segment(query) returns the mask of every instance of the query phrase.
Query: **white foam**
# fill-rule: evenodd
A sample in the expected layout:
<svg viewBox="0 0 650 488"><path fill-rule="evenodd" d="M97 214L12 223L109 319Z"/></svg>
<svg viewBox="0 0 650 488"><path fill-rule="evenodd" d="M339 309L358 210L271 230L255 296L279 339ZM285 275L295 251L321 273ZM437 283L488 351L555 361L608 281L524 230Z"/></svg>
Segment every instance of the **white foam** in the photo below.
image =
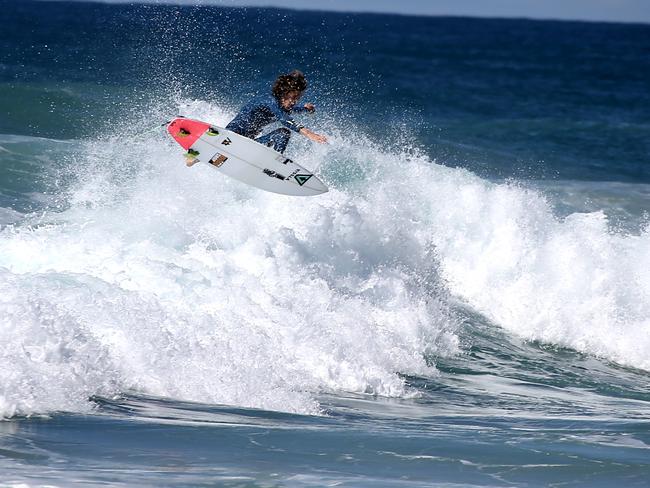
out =
<svg viewBox="0 0 650 488"><path fill-rule="evenodd" d="M561 219L555 216L551 205L541 193L510 184L492 184L461 170L446 170L439 167L414 164L410 169L412 176L425 184L388 183L390 177L397 178L393 168L383 178L386 186L371 199L371 204L380 205L387 198L400 199L409 206L408 215L421 217L419 222L435 245L442 272L451 292L461 297L496 323L526 338L566 346L637 368L650 369L650 231L647 227L638 234L614 232L603 212L575 213Z"/></svg>
<svg viewBox="0 0 650 488"><path fill-rule="evenodd" d="M70 196L71 208L34 227L9 227L0 234L0 281L4 287L0 304L2 343L7 345L0 357L0 410L6 415L88 408L87 396L137 390L159 396L314 414L320 410L313 396L321 391L340 390L401 397L409 394L399 373L434 375L436 370L424 360L428 352L455 353L454 322L442 301L423 292L416 266L432 269L426 253L398 222L386 225L365 200L334 190L324 198L300 199L265 193L219 176L208 166L185 167L179 150L161 135L153 146L131 144L128 155L113 141L89 144L83 161L87 170ZM188 114L218 121L219 113Z"/></svg>
<svg viewBox="0 0 650 488"><path fill-rule="evenodd" d="M601 213L575 214L561 221L541 193L512 185L486 182L466 171L438 166L416 152L393 153L359 138L334 137L331 147L313 146L294 140L290 150L308 167L319 166L332 191L315 198L293 198L262 192L221 176L203 164L187 169L177 148L161 133L152 144L130 142L128 152L116 140L90 143L77 165L86 170L70 193L70 209L46 216L49 225L6 227L0 234L0 339L6 347L0 353L0 413L7 414L89 409L87 397L94 394L108 395L131 389L161 396L304 413L320 412L314 396L322 390L365 392L393 396L410 395L398 373L434 375L436 370L424 358L457 353L456 321L444 302L447 289L504 327L522 336L564 345L648 370L650 286L650 235L611 234ZM183 114L222 123L231 115L200 101L182 106Z"/></svg>

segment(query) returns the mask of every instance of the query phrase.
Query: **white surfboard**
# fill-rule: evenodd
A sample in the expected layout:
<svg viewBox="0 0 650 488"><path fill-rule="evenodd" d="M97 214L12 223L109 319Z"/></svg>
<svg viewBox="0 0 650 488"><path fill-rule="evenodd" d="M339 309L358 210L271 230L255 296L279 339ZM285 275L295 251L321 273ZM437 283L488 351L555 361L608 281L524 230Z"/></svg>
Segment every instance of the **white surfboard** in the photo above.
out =
<svg viewBox="0 0 650 488"><path fill-rule="evenodd" d="M287 195L302 196L311 196L321 194L328 191L327 187L312 173L282 154L262 144L223 128L200 121L179 117L169 122L167 129L171 137L200 162L206 163L222 173L255 187L268 191Z"/></svg>

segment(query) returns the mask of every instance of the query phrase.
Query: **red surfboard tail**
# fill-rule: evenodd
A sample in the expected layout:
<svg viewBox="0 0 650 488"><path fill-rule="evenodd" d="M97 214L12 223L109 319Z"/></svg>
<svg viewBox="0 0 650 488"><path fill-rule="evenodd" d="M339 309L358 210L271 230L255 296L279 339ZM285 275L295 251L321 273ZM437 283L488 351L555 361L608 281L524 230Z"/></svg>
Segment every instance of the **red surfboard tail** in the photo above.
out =
<svg viewBox="0 0 650 488"><path fill-rule="evenodd" d="M183 148L187 150L210 128L210 124L195 120L180 117L174 119L168 124L167 129L170 134Z"/></svg>

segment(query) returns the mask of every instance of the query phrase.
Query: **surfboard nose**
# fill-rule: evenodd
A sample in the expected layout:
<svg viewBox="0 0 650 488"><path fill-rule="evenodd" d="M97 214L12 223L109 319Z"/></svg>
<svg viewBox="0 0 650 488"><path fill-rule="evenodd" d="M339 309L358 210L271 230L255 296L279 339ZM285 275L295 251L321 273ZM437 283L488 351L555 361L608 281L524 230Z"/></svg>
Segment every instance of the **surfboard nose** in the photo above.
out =
<svg viewBox="0 0 650 488"><path fill-rule="evenodd" d="M187 150L210 128L209 124L200 121L179 117L172 120L167 127L168 132L177 143Z"/></svg>

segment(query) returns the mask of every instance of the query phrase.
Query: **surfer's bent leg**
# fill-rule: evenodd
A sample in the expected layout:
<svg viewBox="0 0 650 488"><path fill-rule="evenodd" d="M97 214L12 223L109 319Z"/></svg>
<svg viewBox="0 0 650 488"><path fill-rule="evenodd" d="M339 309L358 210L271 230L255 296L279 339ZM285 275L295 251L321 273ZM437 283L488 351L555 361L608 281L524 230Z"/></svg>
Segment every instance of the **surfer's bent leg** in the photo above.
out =
<svg viewBox="0 0 650 488"><path fill-rule="evenodd" d="M256 139L255 140L260 143L268 146L281 153L285 151L291 135L291 130L284 128L279 128L267 134Z"/></svg>

